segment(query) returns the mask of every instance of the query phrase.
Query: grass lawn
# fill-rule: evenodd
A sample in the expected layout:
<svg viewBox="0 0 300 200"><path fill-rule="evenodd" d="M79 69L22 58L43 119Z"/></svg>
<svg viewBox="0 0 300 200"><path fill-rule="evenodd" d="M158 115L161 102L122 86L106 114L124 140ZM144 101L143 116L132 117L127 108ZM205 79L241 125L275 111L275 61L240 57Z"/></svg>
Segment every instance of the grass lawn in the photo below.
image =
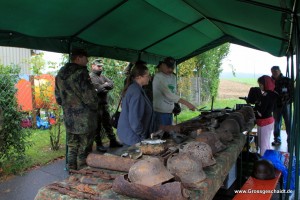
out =
<svg viewBox="0 0 300 200"><path fill-rule="evenodd" d="M61 139L60 144L60 149L56 151L51 150L49 130L44 130L36 129L38 130L33 130L33 132L30 138L30 142L32 142L32 146L27 149L26 151L26 155L29 159L30 158L28 163L25 164L27 165L23 167L27 168L33 166L39 165L43 165L59 157L65 156L65 149L66 151L65 144L65 130L62 131Z"/></svg>
<svg viewBox="0 0 300 200"><path fill-rule="evenodd" d="M3 171L0 175L5 177L14 174L22 173L28 169L38 166L41 166L53 161L54 160L65 156L65 131L63 127L60 143L60 149L56 151L51 150L50 139L50 135L49 130L31 129L27 130L32 132L30 137L28 139L31 145L26 149L25 154L25 162L19 162L19 163L12 161L5 161L3 164Z"/></svg>

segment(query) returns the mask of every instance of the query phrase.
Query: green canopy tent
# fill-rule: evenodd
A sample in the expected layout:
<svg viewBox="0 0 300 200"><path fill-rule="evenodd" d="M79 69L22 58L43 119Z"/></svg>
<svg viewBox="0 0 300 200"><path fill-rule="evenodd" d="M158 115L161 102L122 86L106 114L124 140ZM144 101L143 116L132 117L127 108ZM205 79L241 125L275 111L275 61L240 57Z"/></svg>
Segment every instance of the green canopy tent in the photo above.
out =
<svg viewBox="0 0 300 200"><path fill-rule="evenodd" d="M0 45L31 48L63 53L68 53L71 47L82 47L87 49L90 55L130 61L134 61L140 58L150 63L155 64L164 57L172 56L180 62L221 44L226 42L230 42L266 51L276 56L285 56L289 45L292 13L293 13L294 0L277 1L271 0L250 1L240 0L183 0L90 0L85 2L77 0L55 0L49 1L27 0L23 1L15 0L2 1L0 9L1 20L0 25Z"/></svg>
<svg viewBox="0 0 300 200"><path fill-rule="evenodd" d="M294 100L294 109L292 135L293 148L290 153L295 153L297 158L296 177L296 188L299 189L299 133L299 115L299 48L299 17L300 5L298 0L100 0L81 1L77 0L53 0L49 1L27 0L10 0L1 2L0 13L0 45L44 50L63 53L69 53L72 48L78 47L87 49L90 55L129 61L141 59L149 63L156 64L166 56L173 56L179 63L185 60L226 42L234 43L268 52L276 56L286 56L293 60L292 54L297 56L295 62L288 62L291 77L296 79L296 86ZM294 198L298 199L298 189Z"/></svg>

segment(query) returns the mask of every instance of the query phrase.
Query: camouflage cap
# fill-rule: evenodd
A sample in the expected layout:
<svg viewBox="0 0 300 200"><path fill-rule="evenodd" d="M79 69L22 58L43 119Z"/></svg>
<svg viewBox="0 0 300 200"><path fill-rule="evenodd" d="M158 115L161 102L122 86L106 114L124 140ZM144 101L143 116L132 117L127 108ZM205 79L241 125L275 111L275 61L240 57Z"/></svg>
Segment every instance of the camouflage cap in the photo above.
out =
<svg viewBox="0 0 300 200"><path fill-rule="evenodd" d="M101 59L96 59L94 60L93 60L92 64L99 66L103 66L103 60Z"/></svg>

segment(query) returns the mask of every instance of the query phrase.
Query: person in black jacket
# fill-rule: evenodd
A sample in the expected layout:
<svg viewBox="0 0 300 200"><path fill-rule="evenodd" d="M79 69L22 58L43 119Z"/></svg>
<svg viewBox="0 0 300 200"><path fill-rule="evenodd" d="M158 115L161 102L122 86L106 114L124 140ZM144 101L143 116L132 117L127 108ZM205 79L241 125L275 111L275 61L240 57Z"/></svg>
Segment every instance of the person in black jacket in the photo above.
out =
<svg viewBox="0 0 300 200"><path fill-rule="evenodd" d="M272 79L275 80L275 91L278 93L279 97L277 104L277 105L274 110L274 118L275 120L273 136L274 134L274 140L272 143L273 146L277 146L281 144L281 140L280 135L282 123L282 118L284 119L286 130L287 135L288 137L290 132L291 126L290 105L292 101L293 85L293 84L290 78L283 76L278 66L273 66L271 69L272 75Z"/></svg>
<svg viewBox="0 0 300 200"><path fill-rule="evenodd" d="M113 131L112 126L110 120L110 115L108 109L108 104L107 95L109 91L113 89L114 86L113 81L103 75L102 76L103 68L103 62L101 59L97 59L92 62L92 69L90 73L90 77L93 84L97 92L99 100L98 109L98 116L97 118L98 122L98 126L95 137L96 146L97 144L96 150L101 152L105 152L107 150L103 147L101 135L101 130L103 129L105 133L108 137L110 141L110 147L119 147L123 146L116 140L116 137Z"/></svg>
<svg viewBox="0 0 300 200"><path fill-rule="evenodd" d="M274 123L273 112L274 108L276 105L278 97L278 93L274 92L275 84L273 79L269 76L265 75L258 78L258 83L260 88L262 92L262 94L260 98L256 104L254 110L256 110L256 121L257 127L258 141L258 145L260 148L260 155L263 155L266 150L271 148L270 147L270 138L274 128Z"/></svg>

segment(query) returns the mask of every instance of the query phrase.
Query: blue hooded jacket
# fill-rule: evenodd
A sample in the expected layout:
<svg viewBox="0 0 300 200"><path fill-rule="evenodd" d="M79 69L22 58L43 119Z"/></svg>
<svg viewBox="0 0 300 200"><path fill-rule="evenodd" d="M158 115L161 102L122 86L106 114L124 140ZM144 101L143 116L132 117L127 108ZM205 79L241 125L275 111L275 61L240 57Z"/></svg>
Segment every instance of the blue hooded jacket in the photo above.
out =
<svg viewBox="0 0 300 200"><path fill-rule="evenodd" d="M133 145L141 141L146 138L148 138L151 133L155 131L154 118L153 108L151 103L144 91L143 88L134 81L128 88L124 97L122 100L122 108L120 117L118 122L117 133L119 138L121 142L127 145Z"/></svg>

